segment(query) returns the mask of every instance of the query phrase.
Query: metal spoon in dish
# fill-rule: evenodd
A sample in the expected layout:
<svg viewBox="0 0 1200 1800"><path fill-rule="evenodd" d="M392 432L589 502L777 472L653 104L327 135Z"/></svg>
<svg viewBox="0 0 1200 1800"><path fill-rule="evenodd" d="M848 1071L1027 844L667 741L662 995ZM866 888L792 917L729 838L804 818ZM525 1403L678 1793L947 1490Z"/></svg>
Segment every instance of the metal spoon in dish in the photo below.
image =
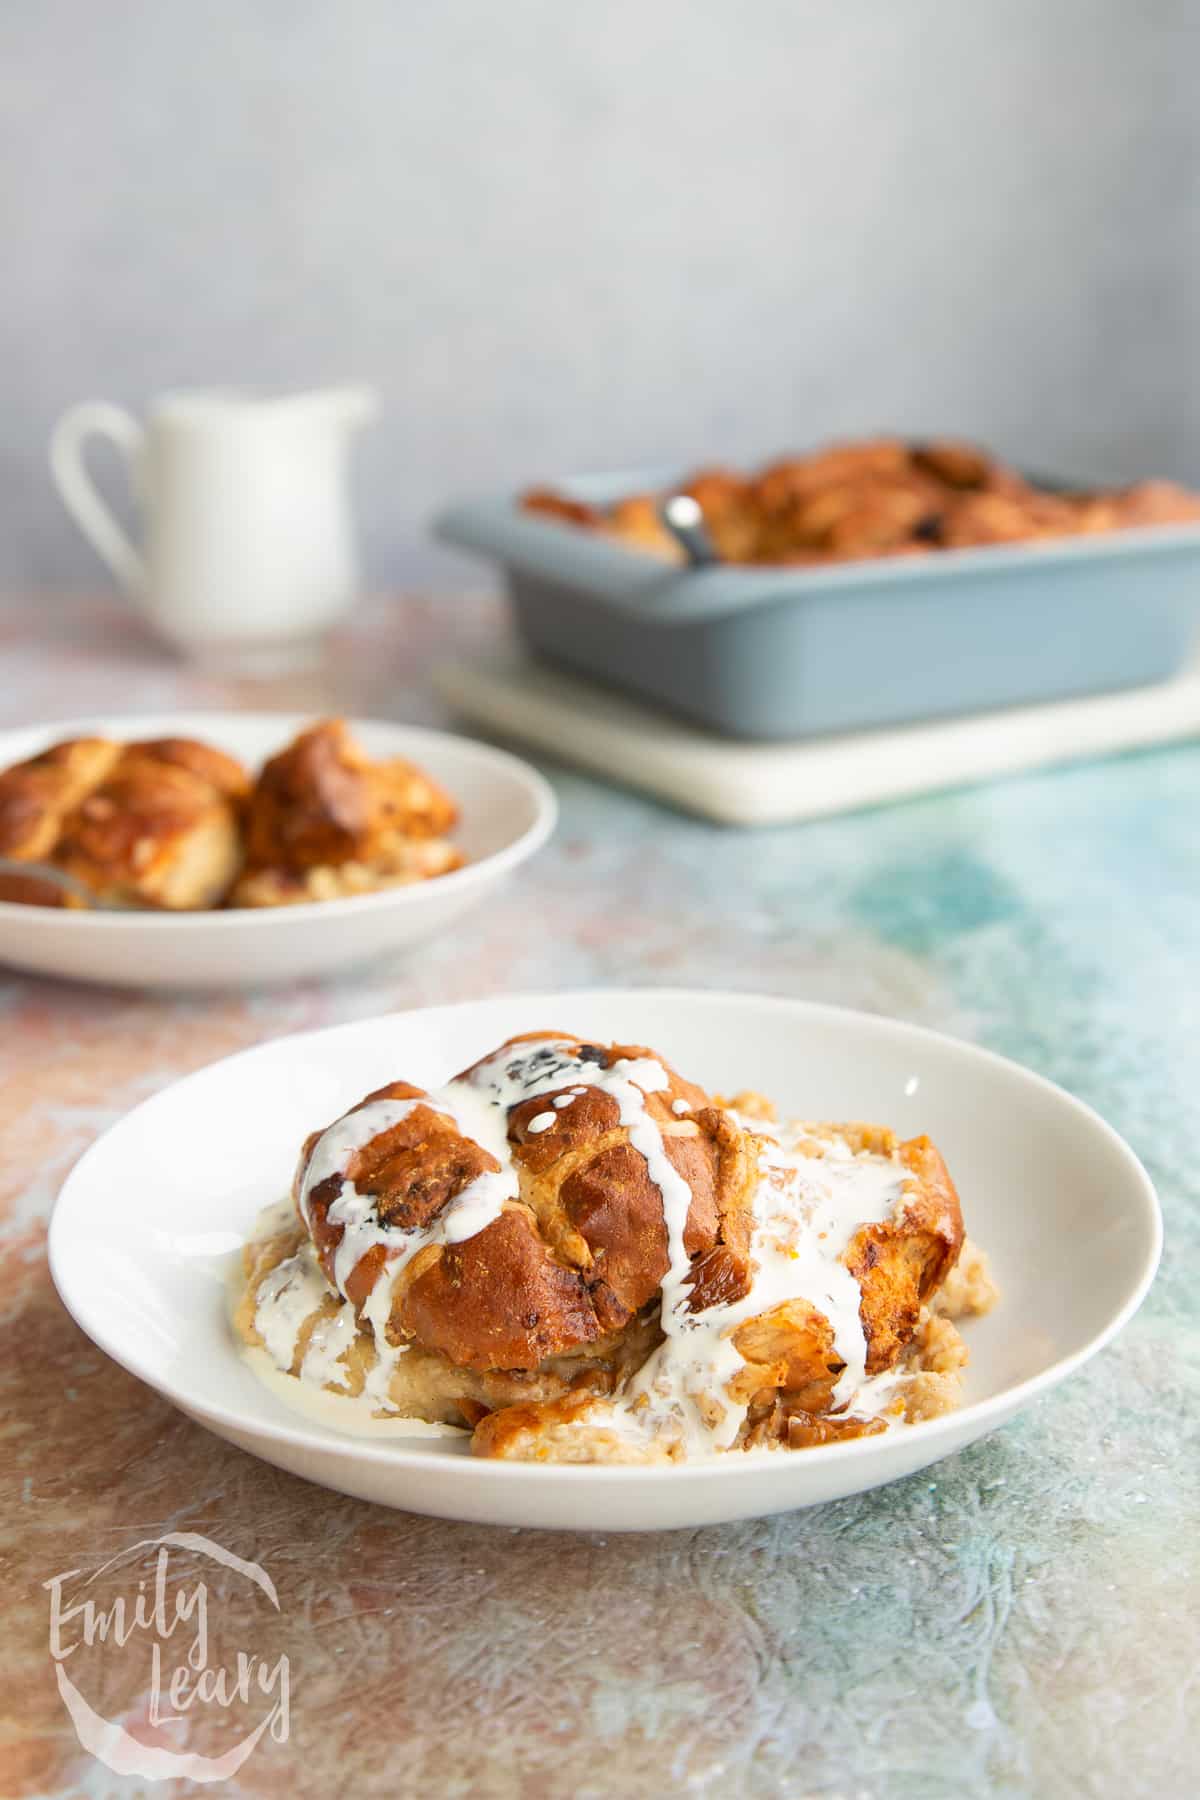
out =
<svg viewBox="0 0 1200 1800"><path fill-rule="evenodd" d="M33 882L41 882L58 890L88 910L105 911L155 910L121 902L102 901L81 881L67 872L47 863L0 857L0 878L11 877Z"/></svg>
<svg viewBox="0 0 1200 1800"><path fill-rule="evenodd" d="M658 514L660 521L683 550L689 566L698 568L712 565L720 561L704 522L702 509L692 495L681 492L666 496L658 504Z"/></svg>

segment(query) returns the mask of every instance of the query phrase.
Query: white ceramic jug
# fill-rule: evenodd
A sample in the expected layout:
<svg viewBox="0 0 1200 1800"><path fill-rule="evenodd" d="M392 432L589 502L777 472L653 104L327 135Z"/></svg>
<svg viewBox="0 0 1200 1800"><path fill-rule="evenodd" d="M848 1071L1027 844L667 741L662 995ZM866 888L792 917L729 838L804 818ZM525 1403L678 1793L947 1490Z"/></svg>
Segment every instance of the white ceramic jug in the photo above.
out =
<svg viewBox="0 0 1200 1800"><path fill-rule="evenodd" d="M350 432L377 411L376 395L358 385L271 400L224 391L168 393L155 403L145 428L119 406L93 401L68 410L53 432L50 464L65 504L89 540L156 629L178 648L203 659L263 673L307 663L318 652L323 635L355 598L356 572L345 476ZM84 445L92 435L107 437L125 454L144 526L144 547L136 549L97 491L84 465Z"/></svg>

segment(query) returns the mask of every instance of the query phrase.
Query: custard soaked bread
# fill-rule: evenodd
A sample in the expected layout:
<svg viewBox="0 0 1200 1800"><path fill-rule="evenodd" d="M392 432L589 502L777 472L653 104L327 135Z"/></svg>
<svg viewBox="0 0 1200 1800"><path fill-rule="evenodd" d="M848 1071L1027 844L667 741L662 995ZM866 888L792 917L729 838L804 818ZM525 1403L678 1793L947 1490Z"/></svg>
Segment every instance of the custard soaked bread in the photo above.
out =
<svg viewBox="0 0 1200 1800"><path fill-rule="evenodd" d="M963 1243L959 1202L940 1156L926 1138L899 1143L891 1132L868 1126L781 1128L718 1103L649 1050L541 1032L512 1040L437 1091L398 1081L380 1089L304 1144L293 1188L294 1218L248 1245L237 1329L287 1373L394 1414L471 1427L479 1454L543 1458L644 1460L883 1429L888 1408L900 1417L916 1369L905 1363Z"/></svg>

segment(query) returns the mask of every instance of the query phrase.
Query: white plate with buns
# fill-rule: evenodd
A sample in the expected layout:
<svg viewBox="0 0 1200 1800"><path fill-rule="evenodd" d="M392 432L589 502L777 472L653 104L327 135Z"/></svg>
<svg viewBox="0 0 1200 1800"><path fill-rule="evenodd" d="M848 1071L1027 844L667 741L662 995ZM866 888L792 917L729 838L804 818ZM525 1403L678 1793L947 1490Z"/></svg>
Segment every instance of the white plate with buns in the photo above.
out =
<svg viewBox="0 0 1200 1800"><path fill-rule="evenodd" d="M98 891L99 907L28 903L22 883L0 885L0 963L40 974L133 987L200 988L252 985L318 977L430 937L455 923L543 844L553 829L557 806L547 782L523 760L462 736L382 721L323 721L301 715L185 712L166 715L77 719L0 733L0 855L25 859L34 871L59 864L66 877ZM255 867L246 859L257 805L265 809L257 836L284 839L296 868ZM281 755L304 737L329 754L298 778ZM437 798L442 815L390 818L409 804L409 791ZM352 857L369 840L368 856L384 844L383 873ZM334 850L308 842L314 823L334 840ZM52 747L66 745L60 760L23 767ZM263 771L273 758L281 766L273 795Z"/></svg>
<svg viewBox="0 0 1200 1800"><path fill-rule="evenodd" d="M794 1001L727 993L632 990L507 997L393 1015L266 1043L201 1070L135 1108L88 1151L67 1179L50 1224L49 1255L56 1287L77 1322L107 1354L221 1437L286 1470L368 1501L438 1516L502 1524L609 1531L694 1526L777 1512L857 1493L924 1468L994 1429L1091 1359L1133 1315L1153 1278L1162 1241L1155 1191L1134 1153L1092 1110L1040 1077L981 1049L900 1022ZM991 1312L963 1323L969 1358L955 1411L815 1447L754 1447L649 1464L496 1459L465 1430L437 1436L393 1418L385 1435L293 1406L284 1390L302 1386L292 1374L267 1383L235 1332L231 1301L245 1245L264 1209L285 1200L304 1140L386 1083L442 1084L516 1034L549 1031L597 1043L645 1045L711 1096L756 1089L803 1119L880 1119L914 1142L930 1134L954 1178L969 1239L986 1249L1000 1297ZM541 1113L528 1128L542 1145L561 1127ZM697 1105L695 1086L670 1112Z"/></svg>

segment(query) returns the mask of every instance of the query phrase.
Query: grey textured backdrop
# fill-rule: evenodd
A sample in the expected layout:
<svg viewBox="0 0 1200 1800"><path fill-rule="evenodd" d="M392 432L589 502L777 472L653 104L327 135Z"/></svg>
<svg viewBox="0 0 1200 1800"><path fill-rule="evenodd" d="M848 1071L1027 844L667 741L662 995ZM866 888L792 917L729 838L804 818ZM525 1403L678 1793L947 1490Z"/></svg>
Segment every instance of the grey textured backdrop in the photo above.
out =
<svg viewBox="0 0 1200 1800"><path fill-rule="evenodd" d="M360 374L382 387L386 418L362 443L354 477L371 582L461 579L467 569L423 545L423 519L449 493L576 468L707 454L753 455L833 433L892 426L969 431L1035 463L1107 474L1200 473L1194 322L1200 298L1194 88L1200 10L1189 0L742 0L611 0L586 8L556 0L204 0L7 0L0 17L0 167L4 224L0 317L0 586L97 586L101 571L60 510L45 472L45 438L61 407L95 393L138 406L160 386L235 381L283 387Z"/></svg>

